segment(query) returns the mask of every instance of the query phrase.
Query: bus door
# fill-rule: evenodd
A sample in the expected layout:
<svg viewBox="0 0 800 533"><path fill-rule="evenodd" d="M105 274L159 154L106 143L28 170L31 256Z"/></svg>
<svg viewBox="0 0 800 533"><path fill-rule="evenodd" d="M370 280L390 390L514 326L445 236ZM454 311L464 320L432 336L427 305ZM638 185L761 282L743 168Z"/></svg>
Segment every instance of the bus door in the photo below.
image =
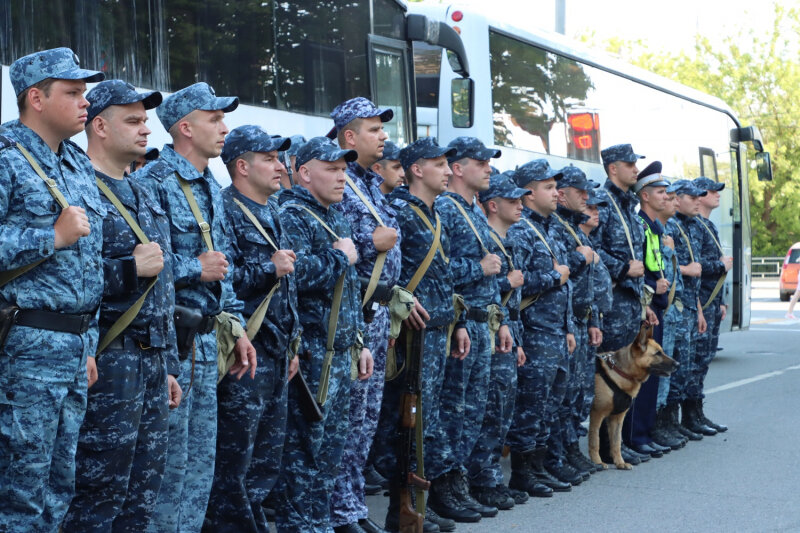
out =
<svg viewBox="0 0 800 533"><path fill-rule="evenodd" d="M380 107L391 108L394 112L393 120L383 125L390 140L402 146L407 144L414 140L411 136L412 126L411 121L413 107L410 95L409 70L409 46L406 42L374 35L369 35L370 73L372 100Z"/></svg>

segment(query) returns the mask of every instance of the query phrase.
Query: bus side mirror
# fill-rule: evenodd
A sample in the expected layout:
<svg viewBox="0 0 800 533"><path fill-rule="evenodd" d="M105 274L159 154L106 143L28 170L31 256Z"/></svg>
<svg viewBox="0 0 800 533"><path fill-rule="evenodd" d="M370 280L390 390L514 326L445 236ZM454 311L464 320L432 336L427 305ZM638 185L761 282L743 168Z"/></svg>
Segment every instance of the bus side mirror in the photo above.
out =
<svg viewBox="0 0 800 533"><path fill-rule="evenodd" d="M755 155L755 163L757 175L759 181L772 181L773 177L772 172L770 152L757 152Z"/></svg>
<svg viewBox="0 0 800 533"><path fill-rule="evenodd" d="M474 81L469 78L455 78L451 80L451 98L452 120L453 126L457 128L469 128L473 126L474 108Z"/></svg>
<svg viewBox="0 0 800 533"><path fill-rule="evenodd" d="M417 14L407 14L407 40L424 42L428 44L441 47L447 50L448 60L452 69L459 75L465 78L469 76L469 67L465 49L459 34L452 28L445 23L432 20L423 15Z"/></svg>

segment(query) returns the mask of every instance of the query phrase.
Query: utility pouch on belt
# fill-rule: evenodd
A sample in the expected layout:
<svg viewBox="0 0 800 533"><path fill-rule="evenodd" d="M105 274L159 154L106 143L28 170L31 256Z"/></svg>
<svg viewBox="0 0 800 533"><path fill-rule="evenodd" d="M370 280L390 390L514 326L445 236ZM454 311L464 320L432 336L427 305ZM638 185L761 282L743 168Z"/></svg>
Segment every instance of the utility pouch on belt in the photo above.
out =
<svg viewBox="0 0 800 533"><path fill-rule="evenodd" d="M18 306L10 306L0 309L0 349L4 346L8 335L11 328L14 324L16 315L19 310Z"/></svg>
<svg viewBox="0 0 800 533"><path fill-rule="evenodd" d="M203 321L203 316L198 310L188 307L179 305L175 305L174 317L179 358L182 361L186 360L192 352L195 338Z"/></svg>

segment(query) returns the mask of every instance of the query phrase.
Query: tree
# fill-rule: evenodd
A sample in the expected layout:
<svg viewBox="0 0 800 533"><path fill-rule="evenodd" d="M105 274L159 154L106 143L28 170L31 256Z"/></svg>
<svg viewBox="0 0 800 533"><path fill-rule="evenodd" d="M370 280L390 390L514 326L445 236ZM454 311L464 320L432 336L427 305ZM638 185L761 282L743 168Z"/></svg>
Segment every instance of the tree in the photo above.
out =
<svg viewBox="0 0 800 533"><path fill-rule="evenodd" d="M668 53L654 52L640 41L609 40L605 44L607 49L638 66L720 98L734 110L744 125L757 124L765 141L765 150L771 152L774 178L773 182L758 182L751 172L750 187L751 217L753 236L753 255L783 255L791 244L800 239L800 131L800 105L800 62L796 38L800 25L800 11L774 4L774 23L768 32L757 33L752 29L744 29L736 35L725 39L722 46L714 47L707 38L697 35L693 52Z"/></svg>

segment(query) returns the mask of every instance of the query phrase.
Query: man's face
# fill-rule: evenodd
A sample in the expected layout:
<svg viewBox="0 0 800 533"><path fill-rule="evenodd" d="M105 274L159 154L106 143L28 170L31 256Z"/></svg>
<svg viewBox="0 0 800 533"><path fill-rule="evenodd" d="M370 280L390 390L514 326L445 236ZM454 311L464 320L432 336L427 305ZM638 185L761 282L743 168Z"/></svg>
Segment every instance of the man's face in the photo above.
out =
<svg viewBox="0 0 800 533"><path fill-rule="evenodd" d="M49 95L45 95L43 91L39 91L41 95L42 110L41 115L45 125L60 137L66 139L78 133L83 130L88 116L87 109L90 105L83 95L86 89L86 83L82 80L55 80L50 87Z"/></svg>
<svg viewBox="0 0 800 533"><path fill-rule="evenodd" d="M599 213L597 205L587 205L585 209L584 209L583 213L587 215L589 218L584 224L591 229L596 228L599 224Z"/></svg>
<svg viewBox="0 0 800 533"><path fill-rule="evenodd" d="M662 213L665 218L669 218L675 215L678 205L678 201L677 196L674 192L667 194L667 199L663 213Z"/></svg>
<svg viewBox="0 0 800 533"><path fill-rule="evenodd" d="M509 226L514 224L520 220L522 211L522 198L513 199L507 198L495 197L490 200L490 202L494 202L496 209L496 217Z"/></svg>
<svg viewBox="0 0 800 533"><path fill-rule="evenodd" d="M404 173L401 162L394 160L389 161L384 161L380 164L377 165L377 171L383 179L383 183L391 190L393 190L404 183Z"/></svg>
<svg viewBox="0 0 800 533"><path fill-rule="evenodd" d="M720 206L720 192L716 191L708 190L706 196L700 197L700 204L704 207L712 210Z"/></svg>
<svg viewBox="0 0 800 533"><path fill-rule="evenodd" d="M686 194L678 194L678 212L686 216L692 217L697 215L699 213L700 205L700 201L699 197Z"/></svg>
<svg viewBox="0 0 800 533"><path fill-rule="evenodd" d="M616 170L615 174L620 183L629 187L635 185L636 183L639 170L638 169L635 162L615 161L617 162L612 163Z"/></svg>
<svg viewBox="0 0 800 533"><path fill-rule="evenodd" d="M491 172L489 161L481 161L470 158L464 158L459 163L461 170L464 184L470 189L476 193L489 188Z"/></svg>
<svg viewBox="0 0 800 533"><path fill-rule="evenodd" d="M558 198L558 192L556 186L556 180L551 178L543 181L532 181L525 187L532 191L532 193L523 197L528 199L526 205L545 216L549 215L556 210Z"/></svg>
<svg viewBox="0 0 800 533"><path fill-rule="evenodd" d="M661 213L666 209L668 201L668 196L666 192L666 187L661 186L655 187L651 186L645 188L642 197L643 202L656 213Z"/></svg>
<svg viewBox="0 0 800 533"><path fill-rule="evenodd" d="M566 208L571 211L579 212L583 212L586 206L586 202L588 198L588 191L582 190L571 186L558 189L559 202Z"/></svg>
<svg viewBox="0 0 800 533"><path fill-rule="evenodd" d="M362 118L358 132L354 132L353 140L355 149L358 153L360 160L368 160L370 163L378 161L383 157L384 143L388 137L383 128L383 124L380 117Z"/></svg>
<svg viewBox="0 0 800 533"><path fill-rule="evenodd" d="M224 112L220 110L214 111L194 110L184 118L189 124L189 130L191 133L191 141L192 145L197 152L204 157L209 159L214 158L219 156L224 145L224 139L228 132L228 129L224 122Z"/></svg>
<svg viewBox="0 0 800 533"><path fill-rule="evenodd" d="M346 181L345 172L347 167L344 157L336 161L328 162L314 159L301 166L299 170L306 181L305 186L320 203L326 207L342 201Z"/></svg>
<svg viewBox="0 0 800 533"><path fill-rule="evenodd" d="M248 173L247 180L255 189L270 195L276 192L280 189L282 172L285 172L285 168L278 156L278 151L271 151L269 152L254 152L252 158L252 162L245 161L248 166Z"/></svg>
<svg viewBox="0 0 800 533"><path fill-rule="evenodd" d="M423 183L424 187L436 195L440 194L446 190L452 172L447 162L446 156L442 156L430 159L419 159L413 166L418 166L421 176L416 177Z"/></svg>
<svg viewBox="0 0 800 533"><path fill-rule="evenodd" d="M132 160L144 157L147 150L147 139L151 131L146 125L148 117L142 102L110 106L94 119L106 122L106 129L109 135L105 143L106 150L115 154L121 158Z"/></svg>

